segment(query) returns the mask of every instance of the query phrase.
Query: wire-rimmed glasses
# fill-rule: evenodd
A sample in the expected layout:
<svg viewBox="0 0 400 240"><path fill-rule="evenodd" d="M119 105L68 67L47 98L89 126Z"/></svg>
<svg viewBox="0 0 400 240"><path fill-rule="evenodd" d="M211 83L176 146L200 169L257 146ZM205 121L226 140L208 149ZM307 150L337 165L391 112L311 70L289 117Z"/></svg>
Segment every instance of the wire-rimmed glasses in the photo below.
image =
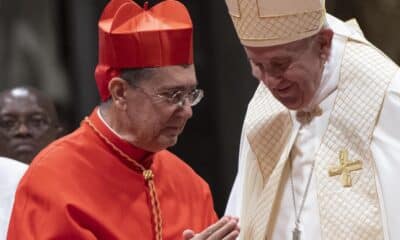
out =
<svg viewBox="0 0 400 240"><path fill-rule="evenodd" d="M204 91L201 89L181 90L177 90L169 91L161 93L153 94L148 93L146 90L138 86L133 86L134 88L139 90L145 94L153 98L157 98L160 100L167 102L167 103L172 105L176 105L180 107L183 107L187 101L191 107L195 106L196 105L201 101L204 96Z"/></svg>

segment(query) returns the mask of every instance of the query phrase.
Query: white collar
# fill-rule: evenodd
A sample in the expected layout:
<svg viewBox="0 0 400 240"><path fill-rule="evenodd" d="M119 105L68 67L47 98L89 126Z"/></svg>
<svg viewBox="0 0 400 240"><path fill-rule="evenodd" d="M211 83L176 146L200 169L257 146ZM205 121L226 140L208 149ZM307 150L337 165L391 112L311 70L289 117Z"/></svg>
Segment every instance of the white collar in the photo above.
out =
<svg viewBox="0 0 400 240"><path fill-rule="evenodd" d="M112 126L109 126L109 125L105 120L101 114L100 107L98 107L96 112L99 118L110 131L120 138L124 140L115 130L110 127Z"/></svg>

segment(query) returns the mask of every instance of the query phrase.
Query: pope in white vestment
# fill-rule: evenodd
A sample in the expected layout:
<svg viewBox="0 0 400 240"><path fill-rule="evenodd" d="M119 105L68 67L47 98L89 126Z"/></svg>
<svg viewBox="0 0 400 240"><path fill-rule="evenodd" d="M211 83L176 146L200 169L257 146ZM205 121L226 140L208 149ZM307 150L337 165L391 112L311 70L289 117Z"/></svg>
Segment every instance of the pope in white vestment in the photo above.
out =
<svg viewBox="0 0 400 240"><path fill-rule="evenodd" d="M320 83L308 104L300 109L287 108L277 101L265 85L261 82L249 105L242 133L239 157L239 169L227 204L226 214L240 216L241 226L241 239L400 239L400 188L396 186L400 179L400 85L400 72L398 67L366 40L355 21L346 23L327 14L323 15L324 27L332 30L333 34L329 56L324 64ZM322 27L301 32L301 28L297 26L288 31L300 30L293 35L260 36L260 31L268 31L259 26L264 22L253 23L259 25L252 28L252 22L263 21L269 17L268 13L261 17L267 6L277 12L271 18L283 17L295 14L298 8L289 13L291 5L289 1L259 0L255 5L252 0L244 0L240 2L227 0L228 8L242 44L246 47L274 47L303 39L317 33ZM321 11L318 7L319 0L307 2L309 9L299 9L299 14L306 15L314 10ZM257 6L259 11L253 15L248 6ZM304 120L301 116L304 111L309 117ZM255 18L247 23L243 28L245 19ZM310 113L316 108L320 111L316 114ZM294 234L295 229L300 231L299 235Z"/></svg>
<svg viewBox="0 0 400 240"><path fill-rule="evenodd" d="M14 160L8 158L0 157L0 239L6 239L7 230L8 228L9 220L13 205L15 192L18 184L20 180L28 166L25 164L18 161Z"/></svg>

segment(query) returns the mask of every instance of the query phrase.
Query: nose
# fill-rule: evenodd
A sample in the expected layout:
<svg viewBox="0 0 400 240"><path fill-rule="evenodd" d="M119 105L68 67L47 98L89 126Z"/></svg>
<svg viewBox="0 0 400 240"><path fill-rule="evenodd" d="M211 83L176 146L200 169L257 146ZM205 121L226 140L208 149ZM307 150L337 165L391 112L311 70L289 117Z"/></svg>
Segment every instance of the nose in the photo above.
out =
<svg viewBox="0 0 400 240"><path fill-rule="evenodd" d="M263 71L267 76L275 78L282 78L282 77L288 68L289 67L277 66L278 67L272 66L268 66L270 67L265 67L264 71Z"/></svg>
<svg viewBox="0 0 400 240"><path fill-rule="evenodd" d="M20 123L18 127L16 133L17 136L26 136L31 134L29 129L27 125L24 123Z"/></svg>
<svg viewBox="0 0 400 240"><path fill-rule="evenodd" d="M191 118L193 114L192 107L189 100L186 98L184 98L179 106L180 107L179 112L183 118L189 119Z"/></svg>
<svg viewBox="0 0 400 240"><path fill-rule="evenodd" d="M185 101L185 103L182 110L184 114L184 116L188 119L190 119L191 118L193 114L192 107L188 101Z"/></svg>

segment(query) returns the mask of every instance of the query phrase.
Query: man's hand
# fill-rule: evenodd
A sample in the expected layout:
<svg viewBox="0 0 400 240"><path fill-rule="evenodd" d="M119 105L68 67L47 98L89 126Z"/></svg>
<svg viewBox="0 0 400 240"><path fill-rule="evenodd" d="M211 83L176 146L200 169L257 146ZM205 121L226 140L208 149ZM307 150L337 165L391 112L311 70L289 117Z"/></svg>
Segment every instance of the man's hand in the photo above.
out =
<svg viewBox="0 0 400 240"><path fill-rule="evenodd" d="M239 235L240 230L238 224L238 218L229 217L225 216L218 221L201 232L196 234L191 230L185 230L183 233L183 240L232 240L236 239Z"/></svg>

